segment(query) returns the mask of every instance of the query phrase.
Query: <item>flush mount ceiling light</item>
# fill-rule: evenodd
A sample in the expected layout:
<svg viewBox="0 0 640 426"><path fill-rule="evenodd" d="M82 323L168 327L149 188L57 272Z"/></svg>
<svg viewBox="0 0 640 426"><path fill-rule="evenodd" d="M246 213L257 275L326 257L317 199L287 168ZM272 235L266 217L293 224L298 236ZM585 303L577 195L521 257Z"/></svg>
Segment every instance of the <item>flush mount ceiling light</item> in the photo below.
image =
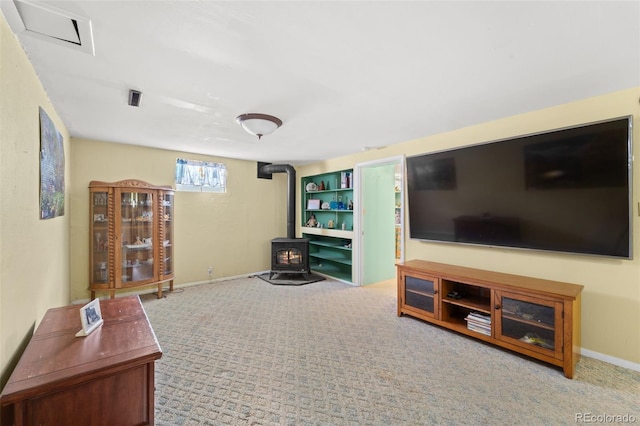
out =
<svg viewBox="0 0 640 426"><path fill-rule="evenodd" d="M260 140L262 136L270 134L282 125L282 121L276 117L264 114L256 113L247 113L236 117L236 121L242 126L244 130L253 135L257 135Z"/></svg>

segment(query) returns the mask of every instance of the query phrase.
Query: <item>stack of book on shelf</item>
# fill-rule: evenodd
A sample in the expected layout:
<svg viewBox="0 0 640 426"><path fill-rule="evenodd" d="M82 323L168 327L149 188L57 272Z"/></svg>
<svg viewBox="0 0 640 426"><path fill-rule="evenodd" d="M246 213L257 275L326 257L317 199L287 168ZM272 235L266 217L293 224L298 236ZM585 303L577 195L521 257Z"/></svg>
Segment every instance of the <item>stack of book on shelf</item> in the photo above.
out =
<svg viewBox="0 0 640 426"><path fill-rule="evenodd" d="M467 329L486 335L491 335L491 319L490 315L485 314L477 312L470 312L465 319L467 322Z"/></svg>

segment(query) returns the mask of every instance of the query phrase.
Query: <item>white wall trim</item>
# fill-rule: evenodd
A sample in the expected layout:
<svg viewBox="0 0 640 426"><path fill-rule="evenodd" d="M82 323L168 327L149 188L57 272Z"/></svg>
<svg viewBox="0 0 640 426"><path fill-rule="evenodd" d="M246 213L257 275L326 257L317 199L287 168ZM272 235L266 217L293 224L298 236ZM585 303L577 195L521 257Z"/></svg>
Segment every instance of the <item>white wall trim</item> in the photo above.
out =
<svg viewBox="0 0 640 426"><path fill-rule="evenodd" d="M255 276L271 272L268 270L264 271L261 271L253 273L244 274L233 276L224 277L220 278L194 282L184 283L178 285L174 285L174 290L177 288L184 288L198 285L207 284L212 284L217 282L226 281L242 278L246 278ZM153 288L146 293L151 293L155 292L155 288ZM163 294L165 291L163 288Z"/></svg>
<svg viewBox="0 0 640 426"><path fill-rule="evenodd" d="M174 284L174 290L204 284L212 284L218 282L250 277L270 272L267 270L258 272L225 277L214 279L178 284ZM157 286L150 284L147 286L142 287L138 290L132 287L130 292L122 291L116 293L115 298L119 297L135 295L151 294L157 292ZM85 304L91 301L87 298L82 299L77 299L72 301L71 304ZM164 283L167 287L163 286L163 294L170 294L168 287L168 281ZM109 296L104 296L100 297L100 292L97 291L99 299L106 300Z"/></svg>
<svg viewBox="0 0 640 426"><path fill-rule="evenodd" d="M604 354L593 351L587 349L581 348L581 355L592 358L615 365L621 367L640 372L640 363L636 363Z"/></svg>

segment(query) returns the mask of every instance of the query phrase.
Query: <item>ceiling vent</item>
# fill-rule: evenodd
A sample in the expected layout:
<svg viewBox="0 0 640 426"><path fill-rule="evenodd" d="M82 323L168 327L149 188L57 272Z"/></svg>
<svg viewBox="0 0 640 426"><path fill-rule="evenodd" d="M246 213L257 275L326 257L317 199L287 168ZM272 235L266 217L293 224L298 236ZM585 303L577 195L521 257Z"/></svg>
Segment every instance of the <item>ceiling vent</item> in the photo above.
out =
<svg viewBox="0 0 640 426"><path fill-rule="evenodd" d="M129 93L129 98L128 105L130 106L139 107L141 98L141 92L136 90L130 90Z"/></svg>
<svg viewBox="0 0 640 426"><path fill-rule="evenodd" d="M15 5L19 15L25 28L25 32L35 37L61 45L83 51L95 56L93 37L91 23L90 19L57 8L51 5L29 0L14 0Z"/></svg>

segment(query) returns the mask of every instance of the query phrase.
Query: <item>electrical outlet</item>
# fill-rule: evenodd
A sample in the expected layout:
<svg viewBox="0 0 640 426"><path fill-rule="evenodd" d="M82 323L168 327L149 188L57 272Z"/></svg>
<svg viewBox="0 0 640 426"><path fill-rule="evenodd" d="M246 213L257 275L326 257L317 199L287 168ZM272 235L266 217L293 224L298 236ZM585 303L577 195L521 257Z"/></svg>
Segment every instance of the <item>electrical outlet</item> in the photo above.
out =
<svg viewBox="0 0 640 426"><path fill-rule="evenodd" d="M214 267L210 266L208 268L208 273L209 277L212 277L213 273L213 268Z"/></svg>

